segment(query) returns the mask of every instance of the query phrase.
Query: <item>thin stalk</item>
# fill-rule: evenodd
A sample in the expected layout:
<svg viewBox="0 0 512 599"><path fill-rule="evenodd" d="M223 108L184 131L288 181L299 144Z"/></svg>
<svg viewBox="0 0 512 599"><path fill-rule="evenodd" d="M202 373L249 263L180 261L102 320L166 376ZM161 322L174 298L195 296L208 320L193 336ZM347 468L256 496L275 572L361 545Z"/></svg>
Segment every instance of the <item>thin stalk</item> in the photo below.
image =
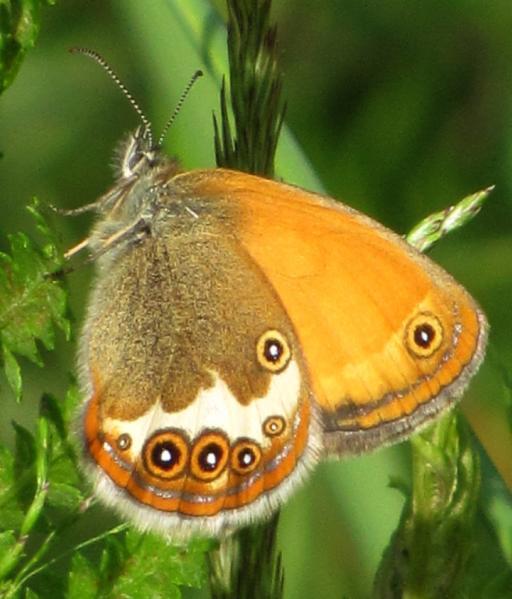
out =
<svg viewBox="0 0 512 599"><path fill-rule="evenodd" d="M412 466L412 487L403 510L400 523L383 556L375 581L373 595L375 599L435 599L467 596L467 566L474 549L475 517L480 485L480 472L479 457L474 447L469 430L456 411L452 411L427 429L411 438ZM407 239L412 245L423 251L429 248L446 234L468 222L477 214L491 191L491 187L464 198L453 206L427 217L412 230Z"/></svg>
<svg viewBox="0 0 512 599"><path fill-rule="evenodd" d="M220 123L214 114L216 159L219 166L228 167L269 177L273 175L275 153L284 115L284 105L281 99L282 79L276 59L276 28L270 24L271 0L228 0L228 49L230 69L229 85L223 82L220 99ZM220 542L219 546L209 554L210 586L213 599L280 599L283 595L284 578L280 555L276 548L276 534L279 517L278 512L267 522L246 528ZM229 100L234 124L229 121Z"/></svg>

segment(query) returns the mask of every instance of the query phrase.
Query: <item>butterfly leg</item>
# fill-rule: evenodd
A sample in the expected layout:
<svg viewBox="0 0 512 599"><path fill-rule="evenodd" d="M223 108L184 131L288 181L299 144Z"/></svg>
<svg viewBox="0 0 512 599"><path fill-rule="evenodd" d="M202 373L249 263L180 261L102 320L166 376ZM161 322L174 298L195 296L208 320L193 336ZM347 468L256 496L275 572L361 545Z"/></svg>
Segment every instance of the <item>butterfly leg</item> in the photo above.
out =
<svg viewBox="0 0 512 599"><path fill-rule="evenodd" d="M150 226L150 221L145 216L141 216L127 226L119 230L102 240L100 247L90 254L88 261L94 261L107 252L124 242L129 242L133 244L140 243L145 237L149 235L151 231ZM89 237L75 247L77 248L83 244L88 245L91 237Z"/></svg>
<svg viewBox="0 0 512 599"><path fill-rule="evenodd" d="M52 204L48 204L48 207L54 212L60 215L67 216L76 216L88 212L97 211L101 206L103 202L101 198L100 200L82 206L77 208L71 209L66 209L58 207Z"/></svg>

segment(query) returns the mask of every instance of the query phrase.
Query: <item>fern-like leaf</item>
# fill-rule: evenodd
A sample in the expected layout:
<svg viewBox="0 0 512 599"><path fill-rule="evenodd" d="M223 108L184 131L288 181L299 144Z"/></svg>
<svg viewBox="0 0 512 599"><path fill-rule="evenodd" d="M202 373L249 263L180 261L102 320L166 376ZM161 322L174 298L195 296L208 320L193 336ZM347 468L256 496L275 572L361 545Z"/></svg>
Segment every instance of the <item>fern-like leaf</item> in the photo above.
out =
<svg viewBox="0 0 512 599"><path fill-rule="evenodd" d="M29 209L36 221L37 228L42 238L42 245L37 245L25 233L19 232L8 236L10 248L9 253L0 252L0 346L3 358L3 365L6 377L18 400L21 396L22 386L21 372L16 356L22 356L41 366L42 360L37 343L41 342L46 349L53 349L55 340L55 328L61 329L68 338L70 327L67 315L66 295L57 276L51 275L61 268L62 263L55 241L40 212L37 202L33 201Z"/></svg>

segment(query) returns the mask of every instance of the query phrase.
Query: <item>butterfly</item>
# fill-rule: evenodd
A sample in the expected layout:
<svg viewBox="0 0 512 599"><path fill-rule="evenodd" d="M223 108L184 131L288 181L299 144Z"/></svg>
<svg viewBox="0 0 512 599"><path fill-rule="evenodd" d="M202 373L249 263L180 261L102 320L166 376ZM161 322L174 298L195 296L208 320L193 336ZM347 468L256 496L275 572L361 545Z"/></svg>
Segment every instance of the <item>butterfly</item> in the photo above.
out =
<svg viewBox="0 0 512 599"><path fill-rule="evenodd" d="M154 143L149 124L144 121L122 146L118 179L108 192L86 208L97 211L98 219L87 239L68 252L68 257L86 248L95 262L96 276L87 309L78 358L83 400L80 423L86 467L98 497L144 530L153 530L182 542L195 535L220 536L270 514L283 503L319 461L327 457L358 454L405 439L454 404L483 360L487 333L486 317L471 296L445 271L378 222L332 199L280 182L224 168L184 171ZM81 50L101 62L93 51Z"/></svg>

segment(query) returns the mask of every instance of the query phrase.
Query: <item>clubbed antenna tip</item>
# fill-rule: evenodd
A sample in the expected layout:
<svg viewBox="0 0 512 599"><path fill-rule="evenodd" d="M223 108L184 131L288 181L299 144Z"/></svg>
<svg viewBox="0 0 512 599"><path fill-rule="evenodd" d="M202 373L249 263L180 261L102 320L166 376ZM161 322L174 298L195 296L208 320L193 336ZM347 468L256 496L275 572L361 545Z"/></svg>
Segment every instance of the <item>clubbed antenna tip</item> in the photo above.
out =
<svg viewBox="0 0 512 599"><path fill-rule="evenodd" d="M173 112L166 123L158 140L157 147L161 146L166 135L170 127L179 113L183 104L191 89L197 80L204 75L202 71L198 69L193 75L189 81L187 85L183 91Z"/></svg>

